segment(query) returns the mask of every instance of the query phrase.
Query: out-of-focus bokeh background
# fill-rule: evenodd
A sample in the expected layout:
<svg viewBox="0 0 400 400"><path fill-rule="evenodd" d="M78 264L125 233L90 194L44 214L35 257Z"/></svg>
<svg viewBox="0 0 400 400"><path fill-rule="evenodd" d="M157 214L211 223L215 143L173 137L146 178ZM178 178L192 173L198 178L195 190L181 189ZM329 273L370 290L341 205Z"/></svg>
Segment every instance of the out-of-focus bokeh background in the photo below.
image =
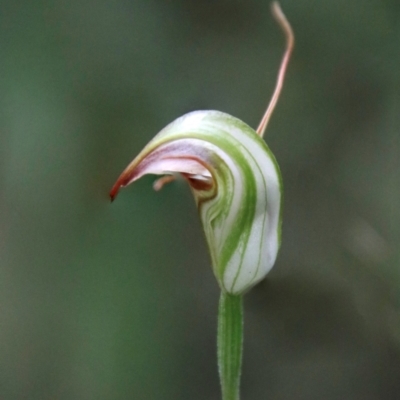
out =
<svg viewBox="0 0 400 400"><path fill-rule="evenodd" d="M122 169L161 128L182 114L195 109L216 109L235 115L256 128L270 97L284 46L283 35L271 16L269 1L106 0L0 1L0 400L220 399L215 344L218 292L191 193L183 182L170 184L158 194L151 190L152 176L123 191L111 206L107 193ZM285 188L283 244L276 266L266 279L245 297L245 347L242 386L243 399L398 399L400 395L400 111L400 4L398 0L310 1L282 0L282 5L296 32L296 46L281 99L265 137L281 167Z"/></svg>

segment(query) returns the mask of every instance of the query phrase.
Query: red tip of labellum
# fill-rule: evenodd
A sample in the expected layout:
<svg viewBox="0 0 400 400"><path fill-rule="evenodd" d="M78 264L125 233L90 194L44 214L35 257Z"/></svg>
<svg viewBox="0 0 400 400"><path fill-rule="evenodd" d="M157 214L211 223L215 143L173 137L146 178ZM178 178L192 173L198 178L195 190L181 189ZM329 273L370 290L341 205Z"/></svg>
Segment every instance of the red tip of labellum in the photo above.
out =
<svg viewBox="0 0 400 400"><path fill-rule="evenodd" d="M110 196L111 202L114 201L114 200L118 193L121 187L125 187L126 186L131 182L132 182L133 176L132 172L127 168L119 177L112 188L109 194Z"/></svg>
<svg viewBox="0 0 400 400"><path fill-rule="evenodd" d="M118 193L120 187L119 184L118 185L114 185L110 192L109 197L110 195L111 202L113 202Z"/></svg>
<svg viewBox="0 0 400 400"><path fill-rule="evenodd" d="M124 182L119 178L114 185L109 193L110 197L112 203L116 197L118 193L120 188L124 186L125 186Z"/></svg>

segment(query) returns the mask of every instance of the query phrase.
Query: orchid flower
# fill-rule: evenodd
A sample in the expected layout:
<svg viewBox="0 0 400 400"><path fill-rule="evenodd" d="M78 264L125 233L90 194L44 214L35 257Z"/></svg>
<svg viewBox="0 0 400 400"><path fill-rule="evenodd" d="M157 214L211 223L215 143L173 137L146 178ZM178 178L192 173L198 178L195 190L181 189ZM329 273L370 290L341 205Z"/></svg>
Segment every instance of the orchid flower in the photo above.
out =
<svg viewBox="0 0 400 400"><path fill-rule="evenodd" d="M124 186L138 179L145 174L168 174L179 173L186 178L193 192L199 211L211 256L214 273L222 290L231 294L241 294L264 278L275 262L280 242L280 226L281 180L279 170L274 157L265 143L255 131L243 122L227 114L216 111L196 111L180 117L165 128L153 139L125 170L113 188L113 197L120 186ZM163 181L157 181L156 188L160 187Z"/></svg>
<svg viewBox="0 0 400 400"><path fill-rule="evenodd" d="M228 337L235 337L228 332L235 324L237 333L242 330L242 310L241 295L263 279L275 263L281 240L281 220L282 180L277 162L262 137L280 94L286 69L293 46L293 34L290 26L277 3L273 3L272 12L287 36L287 46L280 69L274 94L258 129L254 130L241 120L219 111L195 111L178 118L158 133L120 175L110 193L112 201L121 187L126 186L147 174L162 175L153 186L157 190L180 174L189 183L197 205L212 261L213 270L222 292L220 307L219 340L219 363L224 399L237 399L240 373L242 337L240 332L234 340L235 344L229 343ZM237 347L236 356L232 357L232 347Z"/></svg>

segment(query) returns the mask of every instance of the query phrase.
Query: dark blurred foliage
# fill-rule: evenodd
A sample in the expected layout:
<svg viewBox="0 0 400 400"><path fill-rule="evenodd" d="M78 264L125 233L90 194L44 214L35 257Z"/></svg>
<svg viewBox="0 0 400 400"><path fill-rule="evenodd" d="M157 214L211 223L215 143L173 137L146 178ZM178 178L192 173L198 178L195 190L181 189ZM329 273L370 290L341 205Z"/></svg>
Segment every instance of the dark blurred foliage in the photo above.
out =
<svg viewBox="0 0 400 400"><path fill-rule="evenodd" d="M174 118L194 109L216 109L230 113L256 127L271 94L284 45L283 35L271 17L267 0L178 0L56 1L1 0L0 9L0 400L84 399L219 399L215 341L218 292L191 193L183 183L173 183L155 195L149 176L123 192L112 206L106 196L116 177L149 139ZM265 137L281 166L285 187L283 246L277 263L267 279L246 296L243 399L400 399L400 135L400 4L398 0L311 1L282 0L282 5L296 32L296 47L280 102Z"/></svg>

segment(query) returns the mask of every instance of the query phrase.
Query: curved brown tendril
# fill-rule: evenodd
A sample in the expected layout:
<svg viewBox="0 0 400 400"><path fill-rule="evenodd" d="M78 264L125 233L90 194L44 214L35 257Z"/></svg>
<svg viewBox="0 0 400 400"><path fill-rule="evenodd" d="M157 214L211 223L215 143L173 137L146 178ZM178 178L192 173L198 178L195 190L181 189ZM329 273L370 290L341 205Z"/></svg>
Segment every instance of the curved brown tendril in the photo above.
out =
<svg viewBox="0 0 400 400"><path fill-rule="evenodd" d="M271 116L274 110L280 95L282 89L286 71L289 61L294 45L294 35L291 26L286 17L282 11L278 2L273 2L271 6L271 10L274 17L282 29L286 37L286 47L284 55L282 59L278 74L277 80L274 92L267 109L256 131L261 137L263 136Z"/></svg>

